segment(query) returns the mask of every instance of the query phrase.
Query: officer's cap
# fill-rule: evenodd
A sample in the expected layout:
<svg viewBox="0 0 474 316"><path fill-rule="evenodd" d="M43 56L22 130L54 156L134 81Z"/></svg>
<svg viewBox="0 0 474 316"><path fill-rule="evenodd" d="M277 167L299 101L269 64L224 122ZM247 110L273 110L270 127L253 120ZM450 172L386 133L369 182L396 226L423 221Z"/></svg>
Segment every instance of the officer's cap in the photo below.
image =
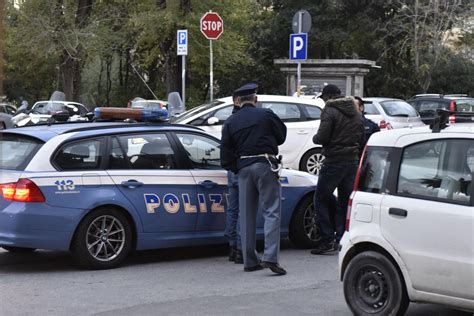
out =
<svg viewBox="0 0 474 316"><path fill-rule="evenodd" d="M238 97L250 95L258 93L257 92L258 85L255 83L248 83L234 91L233 96L234 97Z"/></svg>

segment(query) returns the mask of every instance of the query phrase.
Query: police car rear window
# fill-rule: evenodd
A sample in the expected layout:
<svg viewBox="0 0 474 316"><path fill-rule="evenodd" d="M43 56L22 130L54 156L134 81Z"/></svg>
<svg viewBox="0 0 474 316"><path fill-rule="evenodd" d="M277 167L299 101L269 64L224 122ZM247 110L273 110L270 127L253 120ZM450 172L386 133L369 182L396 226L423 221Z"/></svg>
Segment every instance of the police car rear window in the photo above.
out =
<svg viewBox="0 0 474 316"><path fill-rule="evenodd" d="M33 157L42 145L43 143L39 140L21 135L17 135L4 133L0 133L0 169L7 170L24 170Z"/></svg>

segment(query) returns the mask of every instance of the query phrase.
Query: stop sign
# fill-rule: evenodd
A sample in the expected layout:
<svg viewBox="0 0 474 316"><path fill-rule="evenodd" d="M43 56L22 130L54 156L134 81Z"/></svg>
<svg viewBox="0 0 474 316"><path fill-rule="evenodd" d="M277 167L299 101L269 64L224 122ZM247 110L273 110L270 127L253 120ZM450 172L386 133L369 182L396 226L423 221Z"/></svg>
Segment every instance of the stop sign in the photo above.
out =
<svg viewBox="0 0 474 316"><path fill-rule="evenodd" d="M211 40L215 40L219 38L223 32L224 28L224 24L222 19L219 15L219 14L212 12L208 12L201 18L200 23L200 29L201 31L207 39Z"/></svg>

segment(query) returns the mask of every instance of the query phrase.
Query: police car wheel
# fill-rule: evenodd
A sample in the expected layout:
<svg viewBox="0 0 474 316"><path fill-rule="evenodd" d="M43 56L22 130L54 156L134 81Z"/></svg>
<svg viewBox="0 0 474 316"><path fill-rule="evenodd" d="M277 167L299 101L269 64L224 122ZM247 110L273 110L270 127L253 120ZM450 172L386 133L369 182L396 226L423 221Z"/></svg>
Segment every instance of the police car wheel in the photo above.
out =
<svg viewBox="0 0 474 316"><path fill-rule="evenodd" d="M89 214L83 219L78 228L74 237L71 249L72 254L78 264L82 267L92 269L106 269L113 268L119 265L130 252L132 244L132 230L128 219L118 210L111 208L102 208L96 210Z"/></svg>
<svg viewBox="0 0 474 316"><path fill-rule="evenodd" d="M35 251L37 249L33 248L16 247L8 246L2 246L2 248L12 253L31 253Z"/></svg>
<svg viewBox="0 0 474 316"><path fill-rule="evenodd" d="M318 226L316 225L314 209L313 204L313 195L308 195L302 199L296 208L292 216L290 223L289 232L289 236L290 240L294 243L296 247L301 248L307 249L316 247L317 244L320 239L320 235Z"/></svg>
<svg viewBox="0 0 474 316"><path fill-rule="evenodd" d="M384 255L374 251L366 251L357 255L350 261L344 274L343 282L345 299L352 312L356 315L404 315L409 304L409 300L405 286L399 272L391 261Z"/></svg>
<svg viewBox="0 0 474 316"><path fill-rule="evenodd" d="M308 172L308 173L318 175L321 168L326 157L322 155L320 147L315 149L312 149L308 151L308 152L304 154L300 162L300 170Z"/></svg>

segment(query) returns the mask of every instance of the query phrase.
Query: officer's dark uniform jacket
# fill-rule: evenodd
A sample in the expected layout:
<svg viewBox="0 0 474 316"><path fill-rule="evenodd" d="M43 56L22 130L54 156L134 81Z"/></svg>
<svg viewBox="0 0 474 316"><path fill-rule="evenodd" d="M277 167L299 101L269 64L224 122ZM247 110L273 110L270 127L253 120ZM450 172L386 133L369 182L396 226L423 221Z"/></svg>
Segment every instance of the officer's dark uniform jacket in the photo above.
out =
<svg viewBox="0 0 474 316"><path fill-rule="evenodd" d="M361 115L357 110L352 97L342 97L334 99L327 100L325 107L322 112L320 126L317 133L313 138L314 144L321 144L323 147L322 153L325 157L325 163L330 163L354 161L359 160L359 148L364 142L365 137L364 128Z"/></svg>
<svg viewBox="0 0 474 316"><path fill-rule="evenodd" d="M361 156L362 151L371 135L375 133L380 131L380 129L378 125L376 123L362 115L362 120L364 127L365 131L364 136L365 134L365 139L360 148L360 153L359 153Z"/></svg>
<svg viewBox="0 0 474 316"><path fill-rule="evenodd" d="M222 167L235 173L239 170L256 162L267 162L266 157L258 157L241 159L242 156L249 156L263 154L267 154L278 155L278 145L283 144L286 138L286 127L277 115L268 109L256 108L250 103L244 103L239 111L229 117L224 124L222 133L221 146L221 163Z"/></svg>

